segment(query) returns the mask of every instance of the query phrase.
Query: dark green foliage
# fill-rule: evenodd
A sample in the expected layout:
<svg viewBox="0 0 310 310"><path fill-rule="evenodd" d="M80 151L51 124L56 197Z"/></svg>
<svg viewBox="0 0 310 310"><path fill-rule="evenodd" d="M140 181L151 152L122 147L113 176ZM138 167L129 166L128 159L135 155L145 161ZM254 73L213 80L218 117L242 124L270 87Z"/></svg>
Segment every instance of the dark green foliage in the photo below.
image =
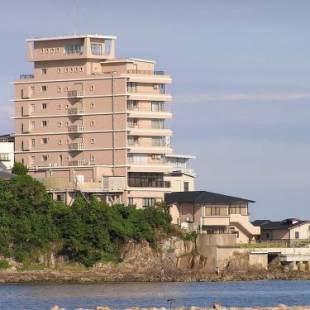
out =
<svg viewBox="0 0 310 310"><path fill-rule="evenodd" d="M12 173L18 175L25 175L29 172L28 171L27 167L20 162L15 162L14 167L12 169Z"/></svg>
<svg viewBox="0 0 310 310"><path fill-rule="evenodd" d="M49 249L54 244L59 244L60 254L66 255L71 260L89 266L100 260L119 261L118 253L119 247L130 239L137 241L145 240L155 244L155 230L159 229L166 232L170 231L170 216L162 207L137 210L134 206L115 205L111 207L94 199L87 203L82 197L77 197L71 208L61 203L52 201L46 193L44 186L39 182L27 175L17 176L11 181L0 180L0 254L12 257L23 262L35 259L35 253L41 253Z"/></svg>
<svg viewBox="0 0 310 310"><path fill-rule="evenodd" d="M8 269L10 266L8 262L9 261L3 260L5 259L0 259L0 269Z"/></svg>

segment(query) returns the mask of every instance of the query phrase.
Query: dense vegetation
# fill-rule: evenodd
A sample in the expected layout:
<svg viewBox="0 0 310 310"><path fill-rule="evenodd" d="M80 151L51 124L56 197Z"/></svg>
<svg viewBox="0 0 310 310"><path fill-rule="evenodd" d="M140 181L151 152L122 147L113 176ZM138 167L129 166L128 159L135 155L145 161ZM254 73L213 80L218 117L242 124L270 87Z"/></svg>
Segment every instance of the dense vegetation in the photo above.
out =
<svg viewBox="0 0 310 310"><path fill-rule="evenodd" d="M33 259L35 253L43 253L56 245L58 253L66 256L71 260L89 266L100 260L119 260L118 251L121 245L125 243L130 239L138 241L144 239L155 245L155 235L156 229L170 231L170 216L162 207L154 208L137 209L133 206L115 205L111 207L94 199L88 202L79 196L71 207L52 200L46 192L44 186L38 181L22 173L10 181L0 180L0 254L17 259L22 262Z"/></svg>

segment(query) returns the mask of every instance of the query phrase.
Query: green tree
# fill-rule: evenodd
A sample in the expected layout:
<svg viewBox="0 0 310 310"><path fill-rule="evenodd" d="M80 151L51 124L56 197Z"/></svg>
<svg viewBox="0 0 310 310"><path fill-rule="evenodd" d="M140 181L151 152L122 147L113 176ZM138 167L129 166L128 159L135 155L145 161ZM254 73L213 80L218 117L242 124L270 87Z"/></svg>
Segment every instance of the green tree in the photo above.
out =
<svg viewBox="0 0 310 310"><path fill-rule="evenodd" d="M28 169L23 163L19 162L15 162L15 163L12 169L12 173L18 175L26 175L28 173Z"/></svg>

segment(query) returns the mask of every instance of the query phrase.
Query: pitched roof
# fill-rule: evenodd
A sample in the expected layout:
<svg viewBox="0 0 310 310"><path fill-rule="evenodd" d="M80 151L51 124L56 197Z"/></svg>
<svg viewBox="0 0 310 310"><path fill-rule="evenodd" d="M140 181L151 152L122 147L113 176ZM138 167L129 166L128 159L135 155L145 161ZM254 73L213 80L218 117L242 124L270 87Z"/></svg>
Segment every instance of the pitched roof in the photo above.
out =
<svg viewBox="0 0 310 310"><path fill-rule="evenodd" d="M1 170L0 168L0 179L9 180L11 180L15 175L16 174L12 174L10 171L6 170Z"/></svg>
<svg viewBox="0 0 310 310"><path fill-rule="evenodd" d="M262 230L285 230L293 228L301 225L310 223L310 221L306 221L293 218L289 218L291 219L287 219L280 221L276 221L260 220L254 221L252 224L256 226L260 226Z"/></svg>
<svg viewBox="0 0 310 310"><path fill-rule="evenodd" d="M254 203L255 201L250 200L242 198L230 196L225 195L211 192L203 191L190 191L186 192L174 192L165 194L165 200L168 204L185 202L192 203L201 203L224 204L231 204L243 202L249 203Z"/></svg>

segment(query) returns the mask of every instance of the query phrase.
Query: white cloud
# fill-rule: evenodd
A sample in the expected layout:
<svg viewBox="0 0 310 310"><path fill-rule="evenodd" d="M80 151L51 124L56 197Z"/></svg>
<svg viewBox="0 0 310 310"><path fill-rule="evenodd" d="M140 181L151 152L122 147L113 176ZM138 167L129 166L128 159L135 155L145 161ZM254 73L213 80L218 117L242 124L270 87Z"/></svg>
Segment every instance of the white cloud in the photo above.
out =
<svg viewBox="0 0 310 310"><path fill-rule="evenodd" d="M293 101L306 99L310 99L310 93L304 92L299 92L301 93L295 92L297 93L261 93L253 94L241 93L219 94L214 95L206 93L202 94L187 94L176 96L176 101L179 103L194 103L219 102L264 102L273 101L278 102L285 101L285 102L289 101Z"/></svg>

